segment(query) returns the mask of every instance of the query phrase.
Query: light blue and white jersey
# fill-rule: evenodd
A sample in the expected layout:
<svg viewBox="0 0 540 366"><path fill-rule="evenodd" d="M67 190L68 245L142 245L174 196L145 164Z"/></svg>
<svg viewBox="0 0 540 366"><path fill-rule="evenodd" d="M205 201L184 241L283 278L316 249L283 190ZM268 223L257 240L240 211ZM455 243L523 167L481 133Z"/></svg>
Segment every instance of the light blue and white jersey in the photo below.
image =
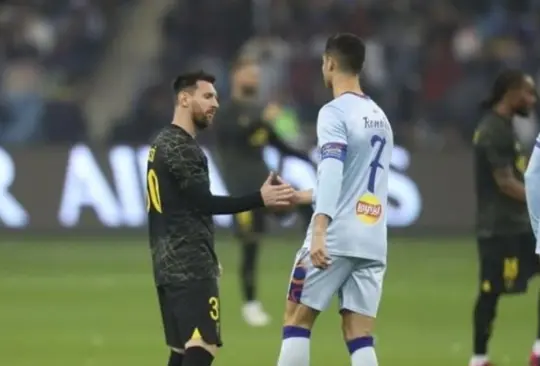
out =
<svg viewBox="0 0 540 366"><path fill-rule="evenodd" d="M540 255L540 234L539 230L540 212L540 134L536 140L534 149L524 176L525 186L527 205L533 231L537 239L536 253Z"/></svg>
<svg viewBox="0 0 540 366"><path fill-rule="evenodd" d="M334 255L356 257L386 262L387 246L388 178L392 151L394 146L392 129L385 114L377 104L367 97L351 93L345 93L322 107L319 113L317 124L318 147L320 151L320 161L318 165L314 215L324 214L332 219L328 229L326 243L329 254ZM313 223L312 218L303 247L310 248Z"/></svg>

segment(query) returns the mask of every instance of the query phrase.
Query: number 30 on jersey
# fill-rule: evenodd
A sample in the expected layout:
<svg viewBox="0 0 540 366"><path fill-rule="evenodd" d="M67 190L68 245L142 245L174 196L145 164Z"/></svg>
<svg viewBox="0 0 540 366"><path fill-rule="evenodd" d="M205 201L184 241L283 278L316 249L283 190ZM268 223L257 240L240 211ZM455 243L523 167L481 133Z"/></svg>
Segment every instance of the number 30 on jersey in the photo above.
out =
<svg viewBox="0 0 540 366"><path fill-rule="evenodd" d="M152 208L159 213L163 213L159 187L159 180L155 170L151 168L147 171L147 212L150 212L151 208ZM149 154L148 162L153 162L156 150L155 148L151 148Z"/></svg>
<svg viewBox="0 0 540 366"><path fill-rule="evenodd" d="M147 194L147 210L149 213L152 208L159 213L163 213L161 200L160 196L159 185L159 181L156 173L154 169L149 169L147 175L147 185L148 189Z"/></svg>

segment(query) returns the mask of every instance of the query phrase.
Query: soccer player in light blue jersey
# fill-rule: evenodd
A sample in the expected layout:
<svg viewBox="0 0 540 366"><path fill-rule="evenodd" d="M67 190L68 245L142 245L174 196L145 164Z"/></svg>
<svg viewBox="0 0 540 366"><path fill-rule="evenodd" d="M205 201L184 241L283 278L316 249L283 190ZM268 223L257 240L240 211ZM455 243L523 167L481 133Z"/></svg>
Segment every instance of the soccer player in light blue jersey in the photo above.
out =
<svg viewBox="0 0 540 366"><path fill-rule="evenodd" d="M538 230L539 228L540 214L540 134L536 140L534 149L529 162L524 178L526 197L529 214L532 228L536 238L536 254L540 254L540 234Z"/></svg>
<svg viewBox="0 0 540 366"><path fill-rule="evenodd" d="M327 308L334 295L338 295L342 319L343 335L350 353L353 366L378 366L372 332L381 297L383 278L385 273L387 252L387 214L388 176L393 145L393 135L391 127L384 113L378 105L362 92L359 82L359 77L365 58L365 46L361 39L352 34L338 34L328 39L323 57L322 71L326 86L332 89L335 98L320 109L317 124L317 134L321 160L318 166L318 178L315 193L311 191L297 193L296 203L314 202L315 210L303 246L297 255L291 277L285 314L282 343L278 366L309 366L310 340L311 330L319 313Z"/></svg>

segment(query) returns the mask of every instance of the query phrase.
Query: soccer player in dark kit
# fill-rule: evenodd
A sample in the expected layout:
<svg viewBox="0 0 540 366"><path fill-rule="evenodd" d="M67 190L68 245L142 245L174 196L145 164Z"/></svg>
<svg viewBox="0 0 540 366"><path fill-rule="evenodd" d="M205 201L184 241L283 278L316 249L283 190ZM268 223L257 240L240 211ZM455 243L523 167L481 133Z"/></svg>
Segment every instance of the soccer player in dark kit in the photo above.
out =
<svg viewBox="0 0 540 366"><path fill-rule="evenodd" d="M271 106L266 108L256 102L259 87L260 69L257 61L253 59L238 59L231 69L231 100L224 104L217 118L215 133L219 160L224 180L229 192L236 194L254 189L268 174L268 168L263 158L263 150L268 144L276 147L283 156L293 156L312 163L307 154L291 147L279 138L271 126ZM245 303L242 309L244 319L250 326L266 326L271 319L257 300L256 281L260 236L264 233L266 213L262 208L248 212L244 212L235 216L235 233L242 245L240 279ZM312 211L311 206L298 206L299 213L304 216L307 224L311 219Z"/></svg>
<svg viewBox="0 0 540 366"><path fill-rule="evenodd" d="M147 204L150 242L155 280L162 317L166 341L171 350L168 366L207 366L212 364L217 348L221 346L220 325L220 300L218 286L220 267L214 248L214 229L212 215L229 214L270 206L287 206L293 195L292 188L271 175L260 189L252 193L237 197L213 196L210 191L207 158L195 139L197 132L211 125L218 106L217 95L213 85L214 77L201 71L178 76L174 82L175 104L174 118L171 124L163 129L152 142L148 158L147 181Z"/></svg>
<svg viewBox="0 0 540 366"><path fill-rule="evenodd" d="M476 230L480 263L480 279L478 296L474 310L474 354L470 361L469 366L487 366L491 364L488 357L488 343L491 333L498 303L501 295L522 293L526 292L529 279L539 270L538 258L535 254L535 240L529 220L523 181L523 175L527 162L526 155L516 138L512 124L513 116L527 116L533 108L537 98L533 79L519 70L506 70L496 78L490 97L483 105L485 110L474 136L475 165L477 206L477 226ZM530 365L539 366L540 354L540 323L537 329L537 340L534 345Z"/></svg>

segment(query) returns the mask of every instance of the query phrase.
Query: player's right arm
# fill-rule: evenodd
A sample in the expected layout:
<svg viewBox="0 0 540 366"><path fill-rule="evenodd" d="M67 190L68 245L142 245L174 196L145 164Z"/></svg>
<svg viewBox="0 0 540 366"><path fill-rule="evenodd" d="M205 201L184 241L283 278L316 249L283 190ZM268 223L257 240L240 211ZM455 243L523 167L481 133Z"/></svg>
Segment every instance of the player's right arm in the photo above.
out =
<svg viewBox="0 0 540 366"><path fill-rule="evenodd" d="M512 148L513 143L508 141L510 137L498 132L496 129L486 129L478 131L475 141L476 144L482 147L485 151L487 159L492 167L494 179L501 192L514 199L525 202L525 189L523 184L514 174Z"/></svg>
<svg viewBox="0 0 540 366"><path fill-rule="evenodd" d="M540 139L540 135L536 139L535 147L524 176L526 197L530 220L533 231L537 238L536 254L540 254L540 245L538 229L540 218Z"/></svg>
<svg viewBox="0 0 540 366"><path fill-rule="evenodd" d="M314 266L321 269L327 268L330 261L326 247L326 237L329 224L334 219L341 190L342 184L344 163L347 152L347 134L341 111L334 106L326 105L320 110L317 122L317 137L321 158L318 167L318 180L313 219L312 234L310 249L310 257Z"/></svg>
<svg viewBox="0 0 540 366"><path fill-rule="evenodd" d="M207 172L201 168L197 152L191 145L185 148L179 147L165 152L167 163L171 172L177 180L180 190L188 203L195 208L207 213L214 215L227 214L233 214L267 206L287 206L292 195L292 190L289 186L284 184L272 186L269 184L264 184L260 191L237 197L225 196L216 196L211 193L207 184Z"/></svg>
<svg viewBox="0 0 540 366"><path fill-rule="evenodd" d="M318 145L321 157L318 168L318 177L317 194L315 200L315 209L314 216L326 217L328 223L333 219L337 208L337 204L341 191L343 172L343 167L347 152L347 145L346 128L340 110L335 107L327 104L319 113L317 124L317 133ZM326 231L326 228L320 227L320 231Z"/></svg>

